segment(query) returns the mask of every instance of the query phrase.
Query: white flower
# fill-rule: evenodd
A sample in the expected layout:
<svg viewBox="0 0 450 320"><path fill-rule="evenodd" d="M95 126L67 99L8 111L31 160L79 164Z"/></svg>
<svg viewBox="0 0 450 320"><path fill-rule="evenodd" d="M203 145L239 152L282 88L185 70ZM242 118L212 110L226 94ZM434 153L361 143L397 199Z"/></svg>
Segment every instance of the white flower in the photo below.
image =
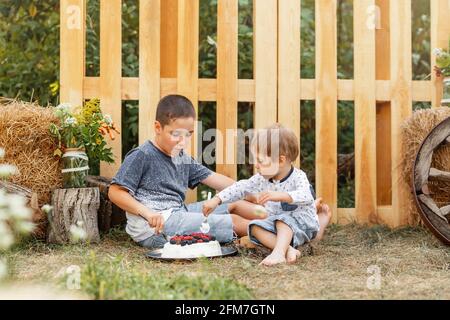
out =
<svg viewBox="0 0 450 320"><path fill-rule="evenodd" d="M6 264L4 260L0 260L0 281L3 277L4 279L7 275L7 273L8 273Z"/></svg>
<svg viewBox="0 0 450 320"><path fill-rule="evenodd" d="M5 150L2 148L0 148L0 159L3 158L4 158L5 154Z"/></svg>
<svg viewBox="0 0 450 320"><path fill-rule="evenodd" d="M35 224L31 222L27 221L21 221L17 223L16 223L15 227L18 232L22 234L26 234L30 233L34 230L35 226Z"/></svg>
<svg viewBox="0 0 450 320"><path fill-rule="evenodd" d="M77 242L83 240L87 238L87 234L85 230L82 227L82 222L78 221L77 224L78 225L71 225L70 228L70 235L72 242Z"/></svg>
<svg viewBox="0 0 450 320"><path fill-rule="evenodd" d="M45 205L41 207L41 210L46 214L47 214L54 209L53 208L51 205L47 204L45 204Z"/></svg>
<svg viewBox="0 0 450 320"><path fill-rule="evenodd" d="M11 218L15 219L16 220L26 220L31 218L32 216L32 210L30 209L26 206L27 200L25 197L19 195L13 194L9 195L8 194L9 202L9 207Z"/></svg>
<svg viewBox="0 0 450 320"><path fill-rule="evenodd" d="M110 115L106 114L105 116L104 114L104 120L107 125L111 125L113 121L112 122L112 117Z"/></svg>
<svg viewBox="0 0 450 320"><path fill-rule="evenodd" d="M10 177L10 176L18 173L18 170L16 166L7 164L0 164L0 178L6 178Z"/></svg>
<svg viewBox="0 0 450 320"><path fill-rule="evenodd" d="M75 118L71 117L70 117L66 119L65 124L68 125L73 125L77 124L77 120Z"/></svg>
<svg viewBox="0 0 450 320"><path fill-rule="evenodd" d="M0 222L0 250L6 250L10 248L14 242L14 238L12 234L10 229L6 225L3 221L1 224Z"/></svg>
<svg viewBox="0 0 450 320"><path fill-rule="evenodd" d="M440 48L436 48L433 50L433 54L436 56L441 56L443 54L443 50Z"/></svg>
<svg viewBox="0 0 450 320"><path fill-rule="evenodd" d="M68 103L62 103L56 107L57 110L66 111L64 112L69 112L71 110L72 106L72 104Z"/></svg>

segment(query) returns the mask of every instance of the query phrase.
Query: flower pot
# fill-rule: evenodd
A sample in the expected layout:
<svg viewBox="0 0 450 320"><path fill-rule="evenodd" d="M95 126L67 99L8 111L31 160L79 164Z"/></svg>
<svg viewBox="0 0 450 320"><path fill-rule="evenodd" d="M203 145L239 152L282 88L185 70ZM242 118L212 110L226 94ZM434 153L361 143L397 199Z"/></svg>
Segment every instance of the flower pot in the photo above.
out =
<svg viewBox="0 0 450 320"><path fill-rule="evenodd" d="M86 178L88 175L89 168L88 163L89 163L89 159L86 154L84 149L80 148L67 148L62 156L62 164L63 188L67 189L70 188L86 188Z"/></svg>
<svg viewBox="0 0 450 320"><path fill-rule="evenodd" d="M450 77L446 77L443 82L443 96L441 101L441 105L444 106L450 107Z"/></svg>

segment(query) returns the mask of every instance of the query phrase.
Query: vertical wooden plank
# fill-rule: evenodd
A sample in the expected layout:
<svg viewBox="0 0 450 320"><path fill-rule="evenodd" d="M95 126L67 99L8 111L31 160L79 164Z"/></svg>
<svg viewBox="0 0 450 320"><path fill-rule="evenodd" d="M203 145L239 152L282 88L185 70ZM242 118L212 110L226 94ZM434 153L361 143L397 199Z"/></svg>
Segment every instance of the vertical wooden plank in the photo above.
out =
<svg viewBox="0 0 450 320"><path fill-rule="evenodd" d="M391 41L390 45L391 59L391 116L392 148L392 219L393 227L407 224L408 214L410 188L401 177L401 158L402 148L401 125L402 121L412 113L412 66L411 59L412 51L411 28L411 0L390 1L390 19Z"/></svg>
<svg viewBox="0 0 450 320"><path fill-rule="evenodd" d="M121 95L122 61L122 38L121 15L121 9L122 5L121 0L100 0L100 91L101 107L103 112L110 115L121 132L121 110L122 106ZM106 141L112 148L114 155L115 163L111 164L103 163L100 164L100 172L102 176L109 177L113 177L120 166L122 158L122 145L120 135L118 139Z"/></svg>
<svg viewBox="0 0 450 320"><path fill-rule="evenodd" d="M199 56L198 52L199 48L199 0L178 0L178 31L177 80L177 89L178 93L185 96L192 101L198 115L198 72ZM193 137L191 153L194 157L197 155L197 149L198 139L196 133ZM196 200L196 193L190 190L187 195L187 201L192 202ZM198 132L198 127L195 131Z"/></svg>
<svg viewBox="0 0 450 320"><path fill-rule="evenodd" d="M356 214L357 222L362 223L377 223L376 175L376 73L375 68L376 64L375 57L375 23L368 25L369 18L367 14L368 10L375 7L375 0L359 0L353 2L354 6L354 80L355 102L355 188Z"/></svg>
<svg viewBox="0 0 450 320"><path fill-rule="evenodd" d="M153 125L156 115L156 108L160 98L160 46L161 16L161 0L140 0L140 6L139 51L139 140L139 144L143 143L147 140L152 138L154 134Z"/></svg>
<svg viewBox="0 0 450 320"><path fill-rule="evenodd" d="M238 93L238 1L232 0L218 0L218 50L217 73L217 130L220 132L217 136L216 160L217 160L216 171L227 176L237 180L237 155L235 135L231 136L227 135L227 130L236 132L238 119L237 115Z"/></svg>
<svg viewBox="0 0 450 320"><path fill-rule="evenodd" d="M300 32L301 2L296 0L279 0L278 5L279 24L278 37L278 121L295 132L298 138L300 139L300 67ZM300 166L300 159L298 158L295 165Z"/></svg>
<svg viewBox="0 0 450 320"><path fill-rule="evenodd" d="M444 49L448 48L450 33L450 0L431 0L431 51L435 48L440 48ZM441 103L443 86L442 78L437 78L433 69L431 80L432 86L432 107L440 107ZM431 64L434 68L436 64L436 58L433 53L431 56Z"/></svg>
<svg viewBox="0 0 450 320"><path fill-rule="evenodd" d="M178 0L163 0L161 3L161 70L161 78L177 78L177 50L178 28Z"/></svg>
<svg viewBox="0 0 450 320"><path fill-rule="evenodd" d="M378 205L391 205L392 178L391 177L391 127L390 102L381 101L377 103L377 136L376 140L377 146L377 198ZM377 25L376 36L376 80L390 80L390 32L389 19L390 15L389 4L389 0L376 0L375 16Z"/></svg>
<svg viewBox="0 0 450 320"><path fill-rule="evenodd" d="M316 188L318 197L322 197L325 202L328 203L333 212L337 212L337 25L337 0L316 0L316 109ZM333 223L337 223L337 214L333 214Z"/></svg>
<svg viewBox="0 0 450 320"><path fill-rule="evenodd" d="M74 105L81 105L83 102L83 82L85 71L85 52L86 12L86 4L85 0L61 0L60 7L61 26L60 31L60 101L64 103L70 103Z"/></svg>
<svg viewBox="0 0 450 320"><path fill-rule="evenodd" d="M278 28L278 7L277 0L254 0L254 67L255 89L255 103L254 128L263 128L272 124L277 121L277 86L278 62L277 58L278 44L277 40Z"/></svg>

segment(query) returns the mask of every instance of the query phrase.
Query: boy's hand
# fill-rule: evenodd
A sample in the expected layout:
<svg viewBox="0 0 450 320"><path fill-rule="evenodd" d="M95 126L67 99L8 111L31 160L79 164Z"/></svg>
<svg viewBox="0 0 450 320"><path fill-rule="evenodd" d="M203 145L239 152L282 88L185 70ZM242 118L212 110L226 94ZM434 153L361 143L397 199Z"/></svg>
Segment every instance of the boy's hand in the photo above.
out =
<svg viewBox="0 0 450 320"><path fill-rule="evenodd" d="M147 212L141 215L148 221L149 225L153 228L155 228L155 233L158 234L162 232L164 227L164 219L162 215L159 213Z"/></svg>
<svg viewBox="0 0 450 320"><path fill-rule="evenodd" d="M263 205L269 201L280 202L284 202L291 203L294 201L293 200L289 194L285 192L270 191L266 191L259 194L258 204Z"/></svg>
<svg viewBox="0 0 450 320"><path fill-rule="evenodd" d="M202 210L204 215L207 216L214 211L221 202L220 198L217 196L216 196L211 199L204 202Z"/></svg>

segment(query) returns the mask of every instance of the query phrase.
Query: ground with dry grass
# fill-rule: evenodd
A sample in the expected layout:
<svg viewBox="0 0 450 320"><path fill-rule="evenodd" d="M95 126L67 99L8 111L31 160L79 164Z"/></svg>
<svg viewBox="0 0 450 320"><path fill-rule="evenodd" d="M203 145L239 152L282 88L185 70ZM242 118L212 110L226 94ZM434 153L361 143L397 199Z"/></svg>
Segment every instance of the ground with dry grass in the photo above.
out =
<svg viewBox="0 0 450 320"><path fill-rule="evenodd" d="M150 260L143 257L146 250L133 244L122 230L116 230L104 236L101 244L89 246L50 246L37 242L31 242L15 248L7 257L10 263L11 281L16 285L21 283L50 284L61 285L61 280L56 277L73 264L79 266L83 272L81 291L94 298L164 298L231 298L282 299L450 299L450 248L444 246L425 230L421 228L408 228L392 231L382 227L367 228L351 225L330 227L324 240L303 250L304 255L296 265L284 265L270 268L257 266L262 258L261 251L241 251L238 256L222 259L204 260L188 263L169 263ZM366 283L373 284L378 269L382 280L378 289L369 289ZM129 288L124 291L123 286L142 286L142 292ZM190 286L198 289L189 291Z"/></svg>

